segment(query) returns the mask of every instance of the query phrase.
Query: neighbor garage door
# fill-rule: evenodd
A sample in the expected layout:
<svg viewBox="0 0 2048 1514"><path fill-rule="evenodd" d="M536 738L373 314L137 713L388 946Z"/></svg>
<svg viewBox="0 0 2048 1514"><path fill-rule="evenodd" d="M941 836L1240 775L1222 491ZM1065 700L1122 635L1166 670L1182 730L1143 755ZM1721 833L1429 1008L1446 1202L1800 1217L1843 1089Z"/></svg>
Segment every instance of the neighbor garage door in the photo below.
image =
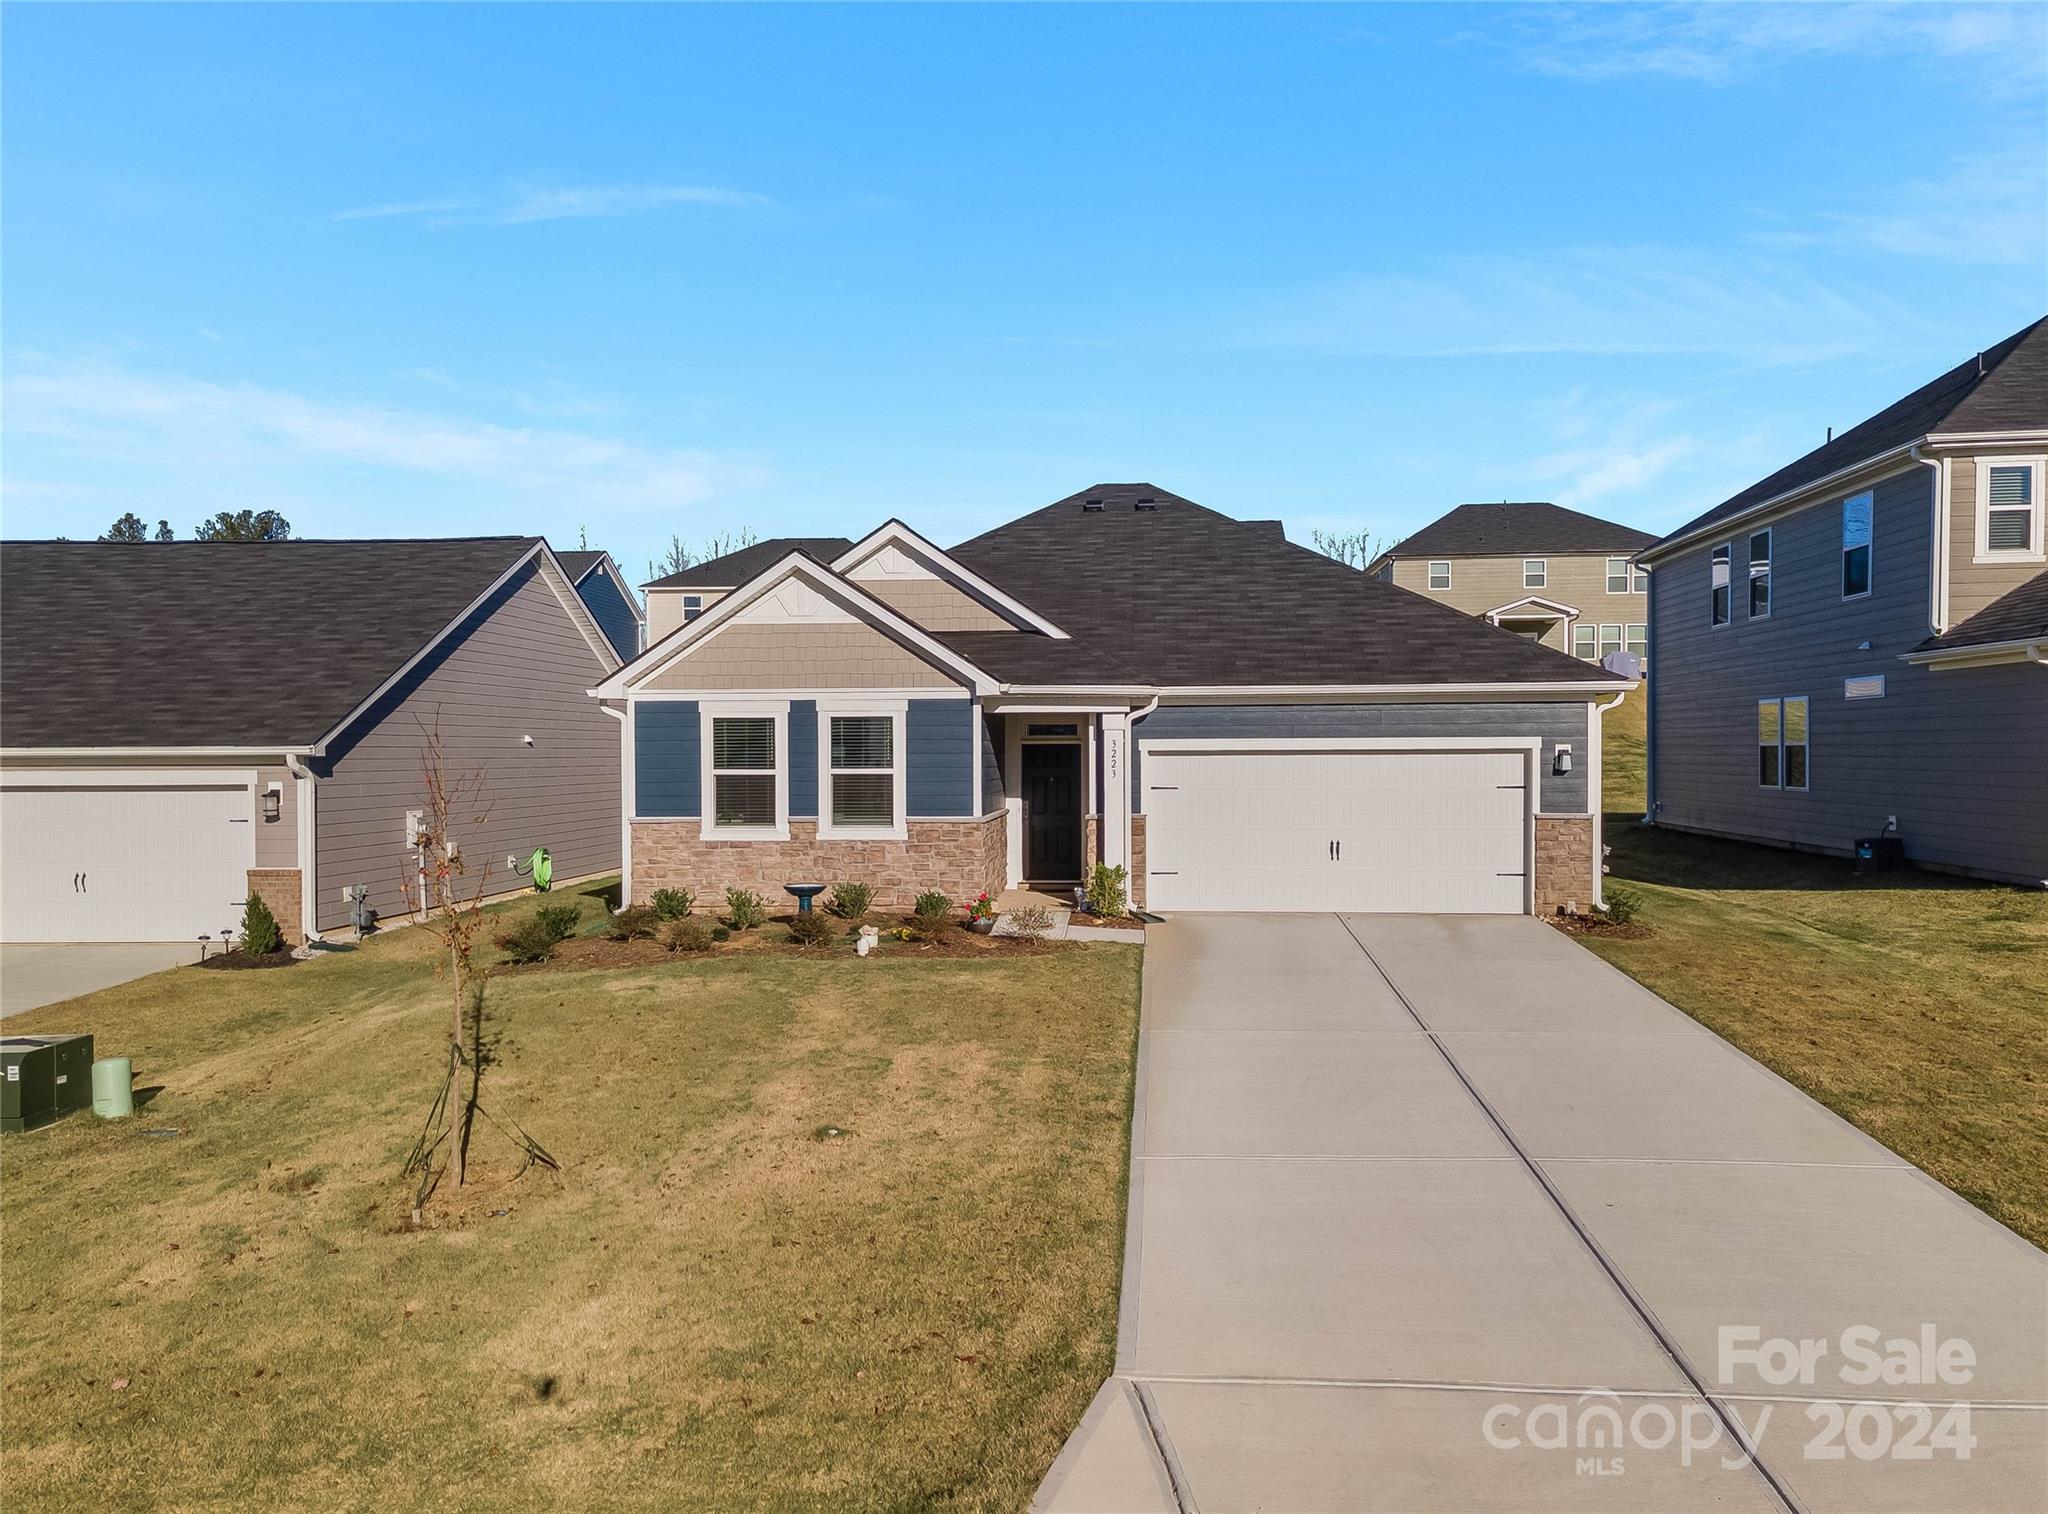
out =
<svg viewBox="0 0 2048 1514"><path fill-rule="evenodd" d="M1195 910L1519 913L1527 909L1528 792L1525 755L1522 751L1160 750L1148 745L1143 754L1142 781L1146 826L1148 909Z"/></svg>
<svg viewBox="0 0 2048 1514"><path fill-rule="evenodd" d="M9 941L186 941L238 924L252 858L251 800L246 786L0 788L0 938Z"/></svg>

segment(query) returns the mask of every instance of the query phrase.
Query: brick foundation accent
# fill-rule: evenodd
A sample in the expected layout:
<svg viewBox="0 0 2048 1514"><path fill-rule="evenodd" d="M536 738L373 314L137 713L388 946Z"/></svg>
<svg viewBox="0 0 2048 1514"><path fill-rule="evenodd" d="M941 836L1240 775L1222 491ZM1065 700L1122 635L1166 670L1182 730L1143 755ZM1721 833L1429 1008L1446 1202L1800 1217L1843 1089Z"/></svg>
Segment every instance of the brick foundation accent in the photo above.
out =
<svg viewBox="0 0 2048 1514"><path fill-rule="evenodd" d="M1131 824L1131 859L1129 866L1128 892L1131 905L1134 909L1144 907L1146 890L1146 818L1143 814L1133 814Z"/></svg>
<svg viewBox="0 0 2048 1514"><path fill-rule="evenodd" d="M1540 916L1554 914L1573 901L1582 912L1591 908L1596 894L1596 860L1593 854L1593 818L1551 818L1539 816L1535 822L1535 909Z"/></svg>
<svg viewBox="0 0 2048 1514"><path fill-rule="evenodd" d="M1083 818L1083 835L1082 872L1084 881L1097 863L1103 860L1102 845L1102 817L1098 814L1090 814Z"/></svg>
<svg viewBox="0 0 2048 1514"><path fill-rule="evenodd" d="M248 869L247 876L249 892L260 897L276 919L286 943L292 946L302 945L305 940L301 908L301 871L294 869Z"/></svg>
<svg viewBox="0 0 2048 1514"><path fill-rule="evenodd" d="M784 883L859 881L873 886L878 907L908 907L919 892L935 888L964 903L984 891L1000 896L1005 887L1007 867L1007 815L1000 813L978 820L907 822L907 840L818 840L815 820L791 820L788 841L706 841L700 838L698 820L636 822L633 827L631 897L642 904L662 887L687 887L714 908L727 888L749 888L763 895L772 911L790 906Z"/></svg>

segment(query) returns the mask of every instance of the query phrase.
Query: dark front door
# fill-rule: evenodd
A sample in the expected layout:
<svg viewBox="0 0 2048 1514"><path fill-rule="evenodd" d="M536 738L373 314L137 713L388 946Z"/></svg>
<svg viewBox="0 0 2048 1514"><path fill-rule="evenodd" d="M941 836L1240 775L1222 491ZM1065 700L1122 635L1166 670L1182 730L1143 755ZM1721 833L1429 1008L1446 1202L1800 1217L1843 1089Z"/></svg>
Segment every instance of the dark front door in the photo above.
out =
<svg viewBox="0 0 2048 1514"><path fill-rule="evenodd" d="M1026 744L1022 748L1025 837L1024 871L1028 879L1039 881L1079 880L1081 857L1081 747L1077 744Z"/></svg>

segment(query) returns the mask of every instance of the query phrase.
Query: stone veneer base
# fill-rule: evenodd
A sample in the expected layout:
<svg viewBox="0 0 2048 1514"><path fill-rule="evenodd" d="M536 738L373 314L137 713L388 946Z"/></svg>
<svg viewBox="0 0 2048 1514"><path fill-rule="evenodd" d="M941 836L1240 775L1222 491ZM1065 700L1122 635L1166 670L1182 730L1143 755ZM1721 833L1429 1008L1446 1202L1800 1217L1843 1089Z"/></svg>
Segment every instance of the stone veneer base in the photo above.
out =
<svg viewBox="0 0 2048 1514"><path fill-rule="evenodd" d="M782 891L785 883L854 881L873 887L877 906L904 909L923 891L937 889L962 904L984 891L1000 896L1007 882L1007 815L1000 813L974 820L909 820L906 840L819 840L816 820L791 820L788 841L708 841L701 838L698 819L634 821L632 828L631 899L644 904L661 887L684 887L695 892L707 907L716 908L727 888L748 888L763 896L772 912L790 907L792 900Z"/></svg>
<svg viewBox="0 0 2048 1514"><path fill-rule="evenodd" d="M1596 873L1598 861L1593 855L1593 817L1537 817L1535 823L1535 907L1537 915L1552 915L1572 903L1582 912L1592 909L1598 891Z"/></svg>

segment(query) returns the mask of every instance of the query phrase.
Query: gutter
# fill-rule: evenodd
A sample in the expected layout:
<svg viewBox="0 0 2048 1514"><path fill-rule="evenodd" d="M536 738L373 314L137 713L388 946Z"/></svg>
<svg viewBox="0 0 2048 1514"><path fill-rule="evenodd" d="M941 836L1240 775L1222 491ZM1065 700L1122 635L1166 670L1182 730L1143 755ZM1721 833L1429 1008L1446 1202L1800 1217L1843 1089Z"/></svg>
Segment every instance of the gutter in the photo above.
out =
<svg viewBox="0 0 2048 1514"><path fill-rule="evenodd" d="M1642 550L1635 559L1652 568L1658 560L1698 541L1725 535L1739 524L1809 494L1823 493L1840 481L1888 462L1908 457L1914 448L1931 440L1925 436L1903 444L1858 461L1759 502L1736 513L1697 527L1682 535L1671 537Z"/></svg>
<svg viewBox="0 0 2048 1514"><path fill-rule="evenodd" d="M1604 835L1604 768L1605 764L1604 715L1621 704L1631 690L1624 689L1605 702L1589 701L1592 719L1589 735L1596 759L1589 777L1588 807L1592 818L1592 845L1594 869L1592 902L1596 908L1605 909L1604 882L1606 874Z"/></svg>
<svg viewBox="0 0 2048 1514"><path fill-rule="evenodd" d="M1972 644L1900 654L1898 660L1917 665L1967 664L1979 661L2026 661L2048 665L2048 639L2033 637L1997 642Z"/></svg>

